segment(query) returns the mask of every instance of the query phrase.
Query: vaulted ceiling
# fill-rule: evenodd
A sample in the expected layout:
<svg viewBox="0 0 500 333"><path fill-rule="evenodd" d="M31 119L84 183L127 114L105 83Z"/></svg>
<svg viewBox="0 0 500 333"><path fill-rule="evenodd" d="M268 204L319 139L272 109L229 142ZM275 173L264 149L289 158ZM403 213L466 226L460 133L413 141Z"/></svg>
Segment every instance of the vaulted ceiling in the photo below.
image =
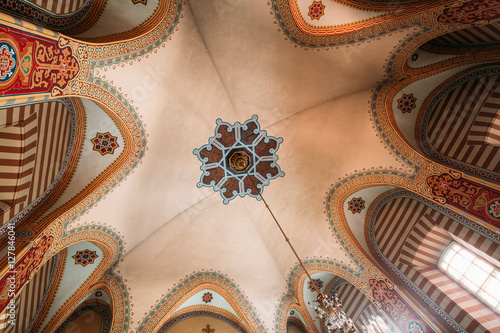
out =
<svg viewBox="0 0 500 333"><path fill-rule="evenodd" d="M226 317L216 332L236 329L227 322L232 320L253 331L275 331L287 329L280 325L281 311L288 317L292 296L302 306L312 298L297 260L263 202L249 196L237 197L225 204L220 193L209 187L199 187L202 162L193 151L207 144L215 134L218 119L230 124L243 123L256 115L261 128L269 137L282 138L276 162L285 175L271 180L261 193L299 255L326 285L340 276L368 295L368 279L388 276L371 249L366 230L372 203L377 203L381 194L410 186L418 194L432 198L429 189L422 189L423 170L433 165L420 147L418 111L433 89L475 64L474 54L442 55L430 49L456 43L456 35L417 47L442 32L417 20L431 2L401 1L399 6L371 1L325 2L324 15L319 21L307 14L311 1L295 1L301 19L293 18L309 27L312 36L337 36L327 29L371 29L380 22L386 31L345 41L331 40L319 49L308 45L282 26L286 20L281 1L256 1L190 0L174 6L168 1L137 3L108 0L99 20L89 30L74 32L71 46L76 55L78 39L102 43L103 48L120 45L120 37L129 37L160 16L165 6L174 14L163 19L174 28L144 52L101 58L95 55L87 80L119 97L136 123L137 133L129 132L130 119L92 98L75 99L82 109L78 164L72 167L64 192L57 196L37 220L64 225L64 234L72 237L94 225L112 232L121 252L99 249L107 243L96 234L66 248L68 261L57 295L39 332L58 310L73 309L84 301L74 296L98 264L111 270L122 284L122 293L128 296L124 306L130 308L128 330L139 331L151 326L156 314L164 313L161 323L194 309L208 310L213 303ZM67 281L76 272L72 257L77 250L96 250L99 259L73 285ZM94 139L107 132L116 139L117 147L109 154L97 151ZM313 314L305 310L294 316L310 330L323 330ZM398 112L398 101L409 93L415 94L417 111ZM491 44L481 59L484 67L498 59ZM385 125L374 101L386 106L392 125ZM211 305L200 297L208 292L215 298ZM53 259L39 275L47 274L55 263ZM354 177L378 177L378 180L357 181ZM83 96L61 88L62 95ZM81 294L88 298L100 284ZM220 288L204 289L207 281ZM89 51L100 44L83 44ZM59 158L68 149L61 143ZM169 296L180 297L175 304ZM378 102L380 94L388 100ZM495 164L489 171L498 171Z"/></svg>

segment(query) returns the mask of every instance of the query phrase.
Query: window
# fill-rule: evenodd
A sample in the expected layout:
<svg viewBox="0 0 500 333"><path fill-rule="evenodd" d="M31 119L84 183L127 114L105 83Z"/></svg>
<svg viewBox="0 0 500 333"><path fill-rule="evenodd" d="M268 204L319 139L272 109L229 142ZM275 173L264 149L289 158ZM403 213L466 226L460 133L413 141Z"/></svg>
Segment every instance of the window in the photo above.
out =
<svg viewBox="0 0 500 333"><path fill-rule="evenodd" d="M448 273L452 277L481 299L492 307L498 312L500 312L500 278L500 270L459 245L454 241L443 254L439 263L439 267Z"/></svg>

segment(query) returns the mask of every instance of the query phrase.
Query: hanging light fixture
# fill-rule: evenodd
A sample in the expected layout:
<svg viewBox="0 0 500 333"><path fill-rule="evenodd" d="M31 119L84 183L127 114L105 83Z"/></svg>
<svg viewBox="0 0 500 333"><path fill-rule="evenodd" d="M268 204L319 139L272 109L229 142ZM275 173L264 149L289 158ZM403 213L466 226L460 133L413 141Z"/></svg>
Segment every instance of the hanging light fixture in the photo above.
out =
<svg viewBox="0 0 500 333"><path fill-rule="evenodd" d="M313 281L312 285L318 294L317 299L313 303L309 302L313 307L323 325L328 333L332 333L339 328L341 333L352 333L359 332L353 322L342 309L342 305L336 293L331 296L321 292L315 283ZM308 271L276 218L261 193L260 197L273 218L276 224L305 272L312 283L313 280ZM248 165L241 165L240 168L248 173ZM255 187L256 186L250 176L249 178Z"/></svg>

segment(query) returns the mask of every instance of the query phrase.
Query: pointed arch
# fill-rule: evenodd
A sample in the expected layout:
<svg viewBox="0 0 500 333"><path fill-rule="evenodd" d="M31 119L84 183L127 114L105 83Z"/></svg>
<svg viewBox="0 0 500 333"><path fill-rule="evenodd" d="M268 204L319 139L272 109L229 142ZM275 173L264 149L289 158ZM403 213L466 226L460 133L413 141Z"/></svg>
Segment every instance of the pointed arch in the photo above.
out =
<svg viewBox="0 0 500 333"><path fill-rule="evenodd" d="M176 286L164 297L155 306L144 319L138 327L137 332L148 332L155 331L168 322L173 315L176 315L176 310L187 300L193 295L203 289L207 288L212 289L222 295L235 311L238 316L242 321L240 325L248 332L266 332L266 331L258 316L243 293L230 279L221 274L213 272L198 272L188 277Z"/></svg>

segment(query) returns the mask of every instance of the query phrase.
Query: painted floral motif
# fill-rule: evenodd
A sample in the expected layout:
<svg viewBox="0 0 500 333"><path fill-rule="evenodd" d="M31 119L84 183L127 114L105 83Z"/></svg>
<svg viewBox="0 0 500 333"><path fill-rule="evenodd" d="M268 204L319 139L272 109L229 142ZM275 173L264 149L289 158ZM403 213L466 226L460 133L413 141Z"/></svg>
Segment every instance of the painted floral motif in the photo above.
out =
<svg viewBox="0 0 500 333"><path fill-rule="evenodd" d="M77 251L77 253L71 257L75 260L75 264L79 264L83 266L84 267L88 265L89 264L93 264L95 260L98 256L95 251L92 251L87 249L82 251Z"/></svg>
<svg viewBox="0 0 500 333"><path fill-rule="evenodd" d="M13 76L17 64L16 57L16 53L12 46L8 43L2 42L0 45L0 81L5 81L9 79Z"/></svg>
<svg viewBox="0 0 500 333"><path fill-rule="evenodd" d="M258 117L254 116L241 125L238 121L233 125L218 119L214 137L209 138L208 143L198 149L194 149L193 152L203 164L200 168L203 172L200 180L197 184L198 187L212 187L215 192L219 191L225 205L238 196L243 197L248 195L259 200L264 187L269 185L270 180L284 175L277 163L278 158L276 154L283 139L267 136L266 131L262 131L257 121Z"/></svg>
<svg viewBox="0 0 500 333"><path fill-rule="evenodd" d="M206 303L210 303L212 301L213 297L213 296L210 292L206 292L202 297L202 301Z"/></svg>
<svg viewBox="0 0 500 333"><path fill-rule="evenodd" d="M360 213L365 207L364 205L365 201L360 197L358 198L352 198L352 199L348 204L348 209L354 214L356 213Z"/></svg>
<svg viewBox="0 0 500 333"><path fill-rule="evenodd" d="M472 0L468 1L460 2L460 6L444 9L443 14L437 17L437 21L443 23L455 23L470 24L479 21L491 21L500 18L500 6L497 0Z"/></svg>
<svg viewBox="0 0 500 333"><path fill-rule="evenodd" d="M35 22L39 25L51 28L52 29L61 30L73 26L86 17L93 5L95 5L96 0L87 0L80 9L75 12L63 15L58 15L47 11L34 4L27 2L8 1L0 1L0 8L4 10L26 18Z"/></svg>
<svg viewBox="0 0 500 333"><path fill-rule="evenodd" d="M500 200L497 200L490 204L488 210L491 215L495 218L500 218Z"/></svg>
<svg viewBox="0 0 500 333"><path fill-rule="evenodd" d="M409 332L412 333L424 333L424 330L422 326L418 323L414 321L409 324Z"/></svg>
<svg viewBox="0 0 500 333"><path fill-rule="evenodd" d="M484 186L484 185L465 179L459 174L452 174L444 173L440 175L434 175L427 178L427 183L431 190L431 192L441 204L448 204L465 211L483 220L487 221L495 226L500 226L500 192Z"/></svg>
<svg viewBox="0 0 500 333"><path fill-rule="evenodd" d="M314 279L311 281L310 279L308 282L308 288L311 292L315 292L317 287L318 291L319 289L320 291L323 286L323 281L319 279ZM314 288L314 285L316 285L316 288Z"/></svg>
<svg viewBox="0 0 500 333"><path fill-rule="evenodd" d="M18 30L12 29L0 24L0 89L2 92L2 96L6 96L27 93L31 94L51 92L54 88L63 89L72 81L80 70L80 66L70 47L61 48L57 41L42 37Z"/></svg>
<svg viewBox="0 0 500 333"><path fill-rule="evenodd" d="M97 290L95 293L95 297L101 297L103 294L104 293L100 290Z"/></svg>
<svg viewBox="0 0 500 333"><path fill-rule="evenodd" d="M324 10L325 6L323 5L321 1L314 1L312 5L310 6L309 7L309 11L308 15L314 20L315 19L319 20L321 16L325 15L324 14Z"/></svg>
<svg viewBox="0 0 500 333"><path fill-rule="evenodd" d="M412 94L406 95L408 94L403 94L403 96L399 99L398 100L398 109L402 111L404 113L410 113L416 106L416 99Z"/></svg>
<svg viewBox="0 0 500 333"><path fill-rule="evenodd" d="M119 146L117 142L117 137L113 136L108 132L104 133L97 133L96 137L92 139L91 140L94 146L92 150L100 152L101 155L109 154L113 154L115 149Z"/></svg>

